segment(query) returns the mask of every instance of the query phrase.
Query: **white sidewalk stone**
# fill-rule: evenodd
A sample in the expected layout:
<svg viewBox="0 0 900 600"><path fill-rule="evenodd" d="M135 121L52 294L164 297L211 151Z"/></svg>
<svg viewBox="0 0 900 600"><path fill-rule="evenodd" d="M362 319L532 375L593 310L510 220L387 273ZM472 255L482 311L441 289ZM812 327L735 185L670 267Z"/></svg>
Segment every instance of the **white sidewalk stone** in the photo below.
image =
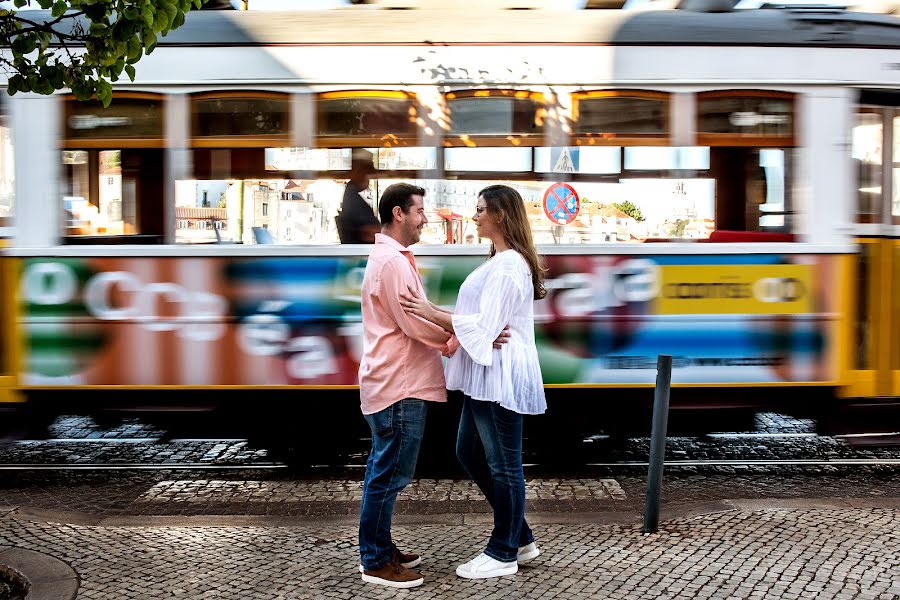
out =
<svg viewBox="0 0 900 600"><path fill-rule="evenodd" d="M327 501L331 502L360 501L362 497L362 480L276 481L192 480L188 481L165 481L159 482L136 499L134 503L201 503L220 502L224 503L245 502L255 503ZM605 500L623 500L626 493L614 479L535 479L526 482L526 500L533 499L571 500L582 499ZM467 480L432 479L416 479L398 496L398 501L484 501L484 497L473 481Z"/></svg>

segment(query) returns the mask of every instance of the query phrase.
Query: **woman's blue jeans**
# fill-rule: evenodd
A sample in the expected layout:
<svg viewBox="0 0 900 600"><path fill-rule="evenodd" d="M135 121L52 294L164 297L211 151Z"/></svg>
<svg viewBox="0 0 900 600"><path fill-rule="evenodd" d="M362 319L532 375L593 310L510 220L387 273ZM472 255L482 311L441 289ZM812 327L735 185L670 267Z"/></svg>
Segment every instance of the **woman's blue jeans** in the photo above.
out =
<svg viewBox="0 0 900 600"><path fill-rule="evenodd" d="M518 548L534 541L534 536L524 517L525 505L525 485L522 461L522 415L504 408L495 402L474 400L464 395L462 411L457 440L457 456L463 468L484 494L494 512L494 528L484 553L499 561L510 562L517 559Z"/></svg>
<svg viewBox="0 0 900 600"><path fill-rule="evenodd" d="M394 506L398 493L410 483L413 477L424 431L427 408L426 402L418 399L406 398L372 415L364 415L372 433L372 447L368 458L364 482L360 518L359 535L361 562L365 570L376 570L381 568L393 558L395 548L391 536L391 523Z"/></svg>

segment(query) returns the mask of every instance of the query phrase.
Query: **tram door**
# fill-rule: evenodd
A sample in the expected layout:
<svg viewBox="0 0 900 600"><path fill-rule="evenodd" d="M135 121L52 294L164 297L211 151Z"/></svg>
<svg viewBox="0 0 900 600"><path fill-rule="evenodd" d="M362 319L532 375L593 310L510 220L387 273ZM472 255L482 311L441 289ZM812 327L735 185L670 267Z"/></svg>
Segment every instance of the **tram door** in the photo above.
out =
<svg viewBox="0 0 900 600"><path fill-rule="evenodd" d="M859 247L859 259L857 263L856 296L853 334L850 341L852 383L847 390L848 395L866 397L900 396L900 93L862 91L852 138L852 159L856 171L857 189L857 231Z"/></svg>

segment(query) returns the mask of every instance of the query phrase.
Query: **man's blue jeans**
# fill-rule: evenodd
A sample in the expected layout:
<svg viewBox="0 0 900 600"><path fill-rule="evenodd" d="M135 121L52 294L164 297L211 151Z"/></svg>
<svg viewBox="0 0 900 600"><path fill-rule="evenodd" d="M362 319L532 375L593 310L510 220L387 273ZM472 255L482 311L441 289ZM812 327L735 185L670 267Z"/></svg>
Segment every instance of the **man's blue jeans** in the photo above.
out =
<svg viewBox="0 0 900 600"><path fill-rule="evenodd" d="M377 570L386 565L393 557L395 548L391 536L392 515L397 494L412 481L424 431L427 406L424 400L406 398L374 414L364 416L372 432L372 447L368 459L363 487L359 532L361 562L365 570Z"/></svg>
<svg viewBox="0 0 900 600"><path fill-rule="evenodd" d="M464 469L484 494L494 512L494 528L484 553L498 561L509 562L517 560L518 548L534 542L534 536L524 517L525 505L525 486L522 462L522 415L501 407L498 403L476 400L464 396L456 447L457 456Z"/></svg>

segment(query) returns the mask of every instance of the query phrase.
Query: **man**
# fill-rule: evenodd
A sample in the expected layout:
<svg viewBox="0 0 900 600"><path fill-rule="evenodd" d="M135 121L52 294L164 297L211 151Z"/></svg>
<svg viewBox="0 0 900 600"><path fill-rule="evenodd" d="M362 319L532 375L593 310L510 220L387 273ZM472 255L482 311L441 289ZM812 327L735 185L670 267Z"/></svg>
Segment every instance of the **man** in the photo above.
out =
<svg viewBox="0 0 900 600"><path fill-rule="evenodd" d="M359 530L362 579L367 582L398 588L414 587L423 584L423 577L411 568L421 563L420 556L401 553L391 541L392 512L397 495L412 479L423 435L428 402L446 402L446 392L440 352L449 353L450 334L439 327L406 313L400 305L400 292L412 288L424 296L424 289L409 246L418 242L427 219L424 207L424 189L399 182L385 189L378 206L382 229L375 237L364 275L361 300L364 335L364 348L359 370L361 409L372 433L372 445L365 473Z"/></svg>
<svg viewBox="0 0 900 600"><path fill-rule="evenodd" d="M373 243L375 234L380 231L381 226L372 209L363 196L368 189L371 174L374 172L373 157L371 153L364 149L354 149L352 153L350 176L345 188L340 212L335 219L341 243Z"/></svg>
<svg viewBox="0 0 900 600"><path fill-rule="evenodd" d="M363 351L359 372L361 408L373 436L364 480L359 532L362 579L367 582L398 588L414 587L423 584L423 577L411 568L421 563L419 555L401 553L391 539L391 518L397 494L412 480L424 431L428 402L446 402L446 393L441 353L450 354L459 347L458 341L442 328L405 312L400 303L400 293L412 289L424 298L425 291L409 246L418 242L427 219L424 207L425 189L399 182L385 189L378 206L382 229L375 237L362 283ZM493 344L497 348L508 341L509 333L504 330Z"/></svg>

